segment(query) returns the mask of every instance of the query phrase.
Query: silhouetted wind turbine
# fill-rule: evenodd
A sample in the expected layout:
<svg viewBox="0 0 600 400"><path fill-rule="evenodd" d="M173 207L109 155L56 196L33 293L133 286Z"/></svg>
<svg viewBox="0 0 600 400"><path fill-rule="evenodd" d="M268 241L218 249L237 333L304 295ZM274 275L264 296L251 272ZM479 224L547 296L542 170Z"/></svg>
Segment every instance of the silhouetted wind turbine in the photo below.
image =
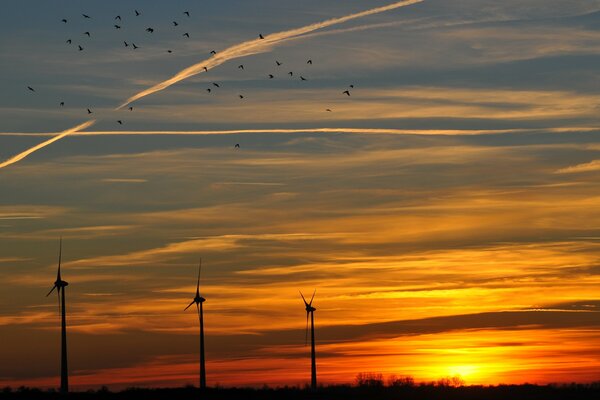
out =
<svg viewBox="0 0 600 400"><path fill-rule="evenodd" d="M311 344L311 389L315 390L317 387L316 364L315 342L314 329L314 312L316 309L312 305L316 292L316 288L311 298L310 302L307 302L302 293L300 292L302 298L304 302L307 315L306 326L305 343L307 342L308 331L309 315L310 317Z"/></svg>
<svg viewBox="0 0 600 400"><path fill-rule="evenodd" d="M198 312L199 317L200 335L200 349L199 364L200 368L199 372L200 378L199 384L202 391L206 388L206 381L205 360L204 337L203 307L203 303L207 300L201 296L199 288L200 283L201 265L201 259L200 259L198 276L196 293L194 298L192 301L184 310L185 311L194 304L196 304Z"/></svg>
<svg viewBox="0 0 600 400"><path fill-rule="evenodd" d="M68 377L67 354L66 327L66 316L65 293L65 287L68 286L68 282L62 280L61 273L62 237L59 243L59 253L57 277L51 290L46 297L47 297L56 289L57 291L61 316L61 378L60 393L68 393Z"/></svg>

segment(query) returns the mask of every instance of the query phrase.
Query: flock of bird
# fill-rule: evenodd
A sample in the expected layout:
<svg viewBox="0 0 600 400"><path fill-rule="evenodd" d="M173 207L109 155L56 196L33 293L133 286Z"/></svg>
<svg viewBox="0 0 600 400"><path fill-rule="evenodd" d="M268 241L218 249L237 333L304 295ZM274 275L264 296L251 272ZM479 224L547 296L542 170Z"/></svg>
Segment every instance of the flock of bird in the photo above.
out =
<svg viewBox="0 0 600 400"><path fill-rule="evenodd" d="M118 30L122 28L123 18L119 15L114 16L114 28ZM206 92L209 94L222 87L218 82L213 82L211 87L206 88ZM130 47L134 50L141 48L132 41L123 40L124 47ZM351 93L350 89L354 89L354 84L350 84L347 89L340 93L349 97ZM144 30L149 34L153 34L155 29L149 26ZM140 17L143 13L135 8L134 13L135 17ZM83 13L80 15L86 20L93 19L90 15ZM183 11L181 14L190 19L191 15L189 11ZM278 60L274 60L277 68L281 67L284 64ZM86 31L82 34L90 39L92 35L90 31ZM275 79L276 75L272 73L267 74L268 79ZM172 24L173 27L177 27L181 24L173 19ZM81 44L77 44L78 51L84 51L85 49ZM190 38L189 32L184 32L181 37ZM72 45L74 41L70 38L66 40L66 44ZM87 114L89 115L94 113L91 108L86 108ZM64 18L61 20L63 24L69 24L68 18ZM302 75L298 75L301 81L307 81L308 79ZM32 92L37 92L32 86L27 86L27 89ZM294 78L294 71L288 71L287 75ZM307 65L312 65L314 60L308 59L306 62ZM211 57L217 54L217 50L212 50L210 53ZM115 122L122 126L124 120L120 119ZM239 99L245 99L245 94L238 94ZM58 106L64 107L66 102L60 101ZM244 70L244 64L240 64L237 69ZM260 40L266 39L261 33L258 36ZM326 108L325 112L332 112L332 108ZM174 50L166 49L167 53L171 54ZM133 107L129 105L128 110L133 111ZM208 68L204 66L204 71L208 73ZM239 144L235 144L235 148L240 148Z"/></svg>

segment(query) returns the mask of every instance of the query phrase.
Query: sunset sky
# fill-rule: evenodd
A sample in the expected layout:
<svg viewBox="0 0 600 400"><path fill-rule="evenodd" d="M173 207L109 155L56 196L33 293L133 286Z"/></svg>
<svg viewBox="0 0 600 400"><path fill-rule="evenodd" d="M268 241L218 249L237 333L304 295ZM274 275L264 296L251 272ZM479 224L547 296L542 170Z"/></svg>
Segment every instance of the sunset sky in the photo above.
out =
<svg viewBox="0 0 600 400"><path fill-rule="evenodd" d="M66 281L70 375L72 388L198 385L198 319L192 310L182 311L194 296L198 261L202 256L208 385L304 385L310 381L309 347L305 347L305 309L297 290L314 291L319 383L350 383L360 371L412 377L421 382L459 374L468 384L587 382L600 380L600 127L600 0L423 0L379 12L357 14L394 3L390 0L178 0L169 2L154 0L5 0L0 19L0 333L0 385L58 387L60 336L56 297L45 297L55 280L59 238L63 237L63 277ZM161 91L136 99L133 111L115 108L193 65L199 70ZM29 154L28 150L62 132L64 137Z"/></svg>

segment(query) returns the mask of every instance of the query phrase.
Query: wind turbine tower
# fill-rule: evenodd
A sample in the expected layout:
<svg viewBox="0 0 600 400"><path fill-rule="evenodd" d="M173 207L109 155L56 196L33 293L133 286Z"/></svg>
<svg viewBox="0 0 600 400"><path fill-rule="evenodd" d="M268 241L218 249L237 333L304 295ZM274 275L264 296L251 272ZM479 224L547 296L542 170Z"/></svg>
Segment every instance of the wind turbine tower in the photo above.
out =
<svg viewBox="0 0 600 400"><path fill-rule="evenodd" d="M66 312L65 289L68 284L68 282L62 280L61 273L62 237L59 243L59 249L58 268L57 277L52 288L46 297L48 297L55 289L57 290L59 305L59 312L61 315L61 376L60 393L64 394L68 393L68 376L67 353L66 322Z"/></svg>
<svg viewBox="0 0 600 400"><path fill-rule="evenodd" d="M316 362L315 340L314 327L314 312L316 309L312 305L316 292L316 288L309 302L308 303L301 292L300 293L303 301L304 301L307 319L306 320L306 327L305 342L306 344L308 333L309 316L310 318L311 346L311 389L316 391L317 385Z"/></svg>
<svg viewBox="0 0 600 400"><path fill-rule="evenodd" d="M192 301L184 310L185 311L194 304L196 304L199 317L200 335L200 348L199 365L200 367L199 372L200 376L199 380L200 384L200 389L203 390L206 388L206 381L205 358L204 335L203 308L203 303L207 300L201 296L199 288L200 283L201 265L201 259L200 259L198 276L196 292L194 299Z"/></svg>

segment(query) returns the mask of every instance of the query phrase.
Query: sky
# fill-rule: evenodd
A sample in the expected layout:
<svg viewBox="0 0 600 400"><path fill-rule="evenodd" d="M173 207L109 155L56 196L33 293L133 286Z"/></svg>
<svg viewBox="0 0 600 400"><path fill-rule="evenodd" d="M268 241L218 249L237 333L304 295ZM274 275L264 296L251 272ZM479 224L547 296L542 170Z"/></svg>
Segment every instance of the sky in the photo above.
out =
<svg viewBox="0 0 600 400"><path fill-rule="evenodd" d="M194 296L198 261L202 256L208 385L304 385L310 381L310 349L304 345L306 314L298 290L315 294L318 377L321 383L350 383L360 371L412 377L421 383L459 374L468 384L596 382L600 373L600 183L599 102L600 0L427 0L336 22L330 20L394 4L379 0L73 1L5 0L0 18L0 279L4 283L0 295L0 385L58 387L60 336L56 299L45 296L55 280L59 238L63 237L63 278L68 281L67 296L70 383L73 388L197 385L198 321L193 311L182 312ZM117 109L135 96L193 66L197 73Z"/></svg>

